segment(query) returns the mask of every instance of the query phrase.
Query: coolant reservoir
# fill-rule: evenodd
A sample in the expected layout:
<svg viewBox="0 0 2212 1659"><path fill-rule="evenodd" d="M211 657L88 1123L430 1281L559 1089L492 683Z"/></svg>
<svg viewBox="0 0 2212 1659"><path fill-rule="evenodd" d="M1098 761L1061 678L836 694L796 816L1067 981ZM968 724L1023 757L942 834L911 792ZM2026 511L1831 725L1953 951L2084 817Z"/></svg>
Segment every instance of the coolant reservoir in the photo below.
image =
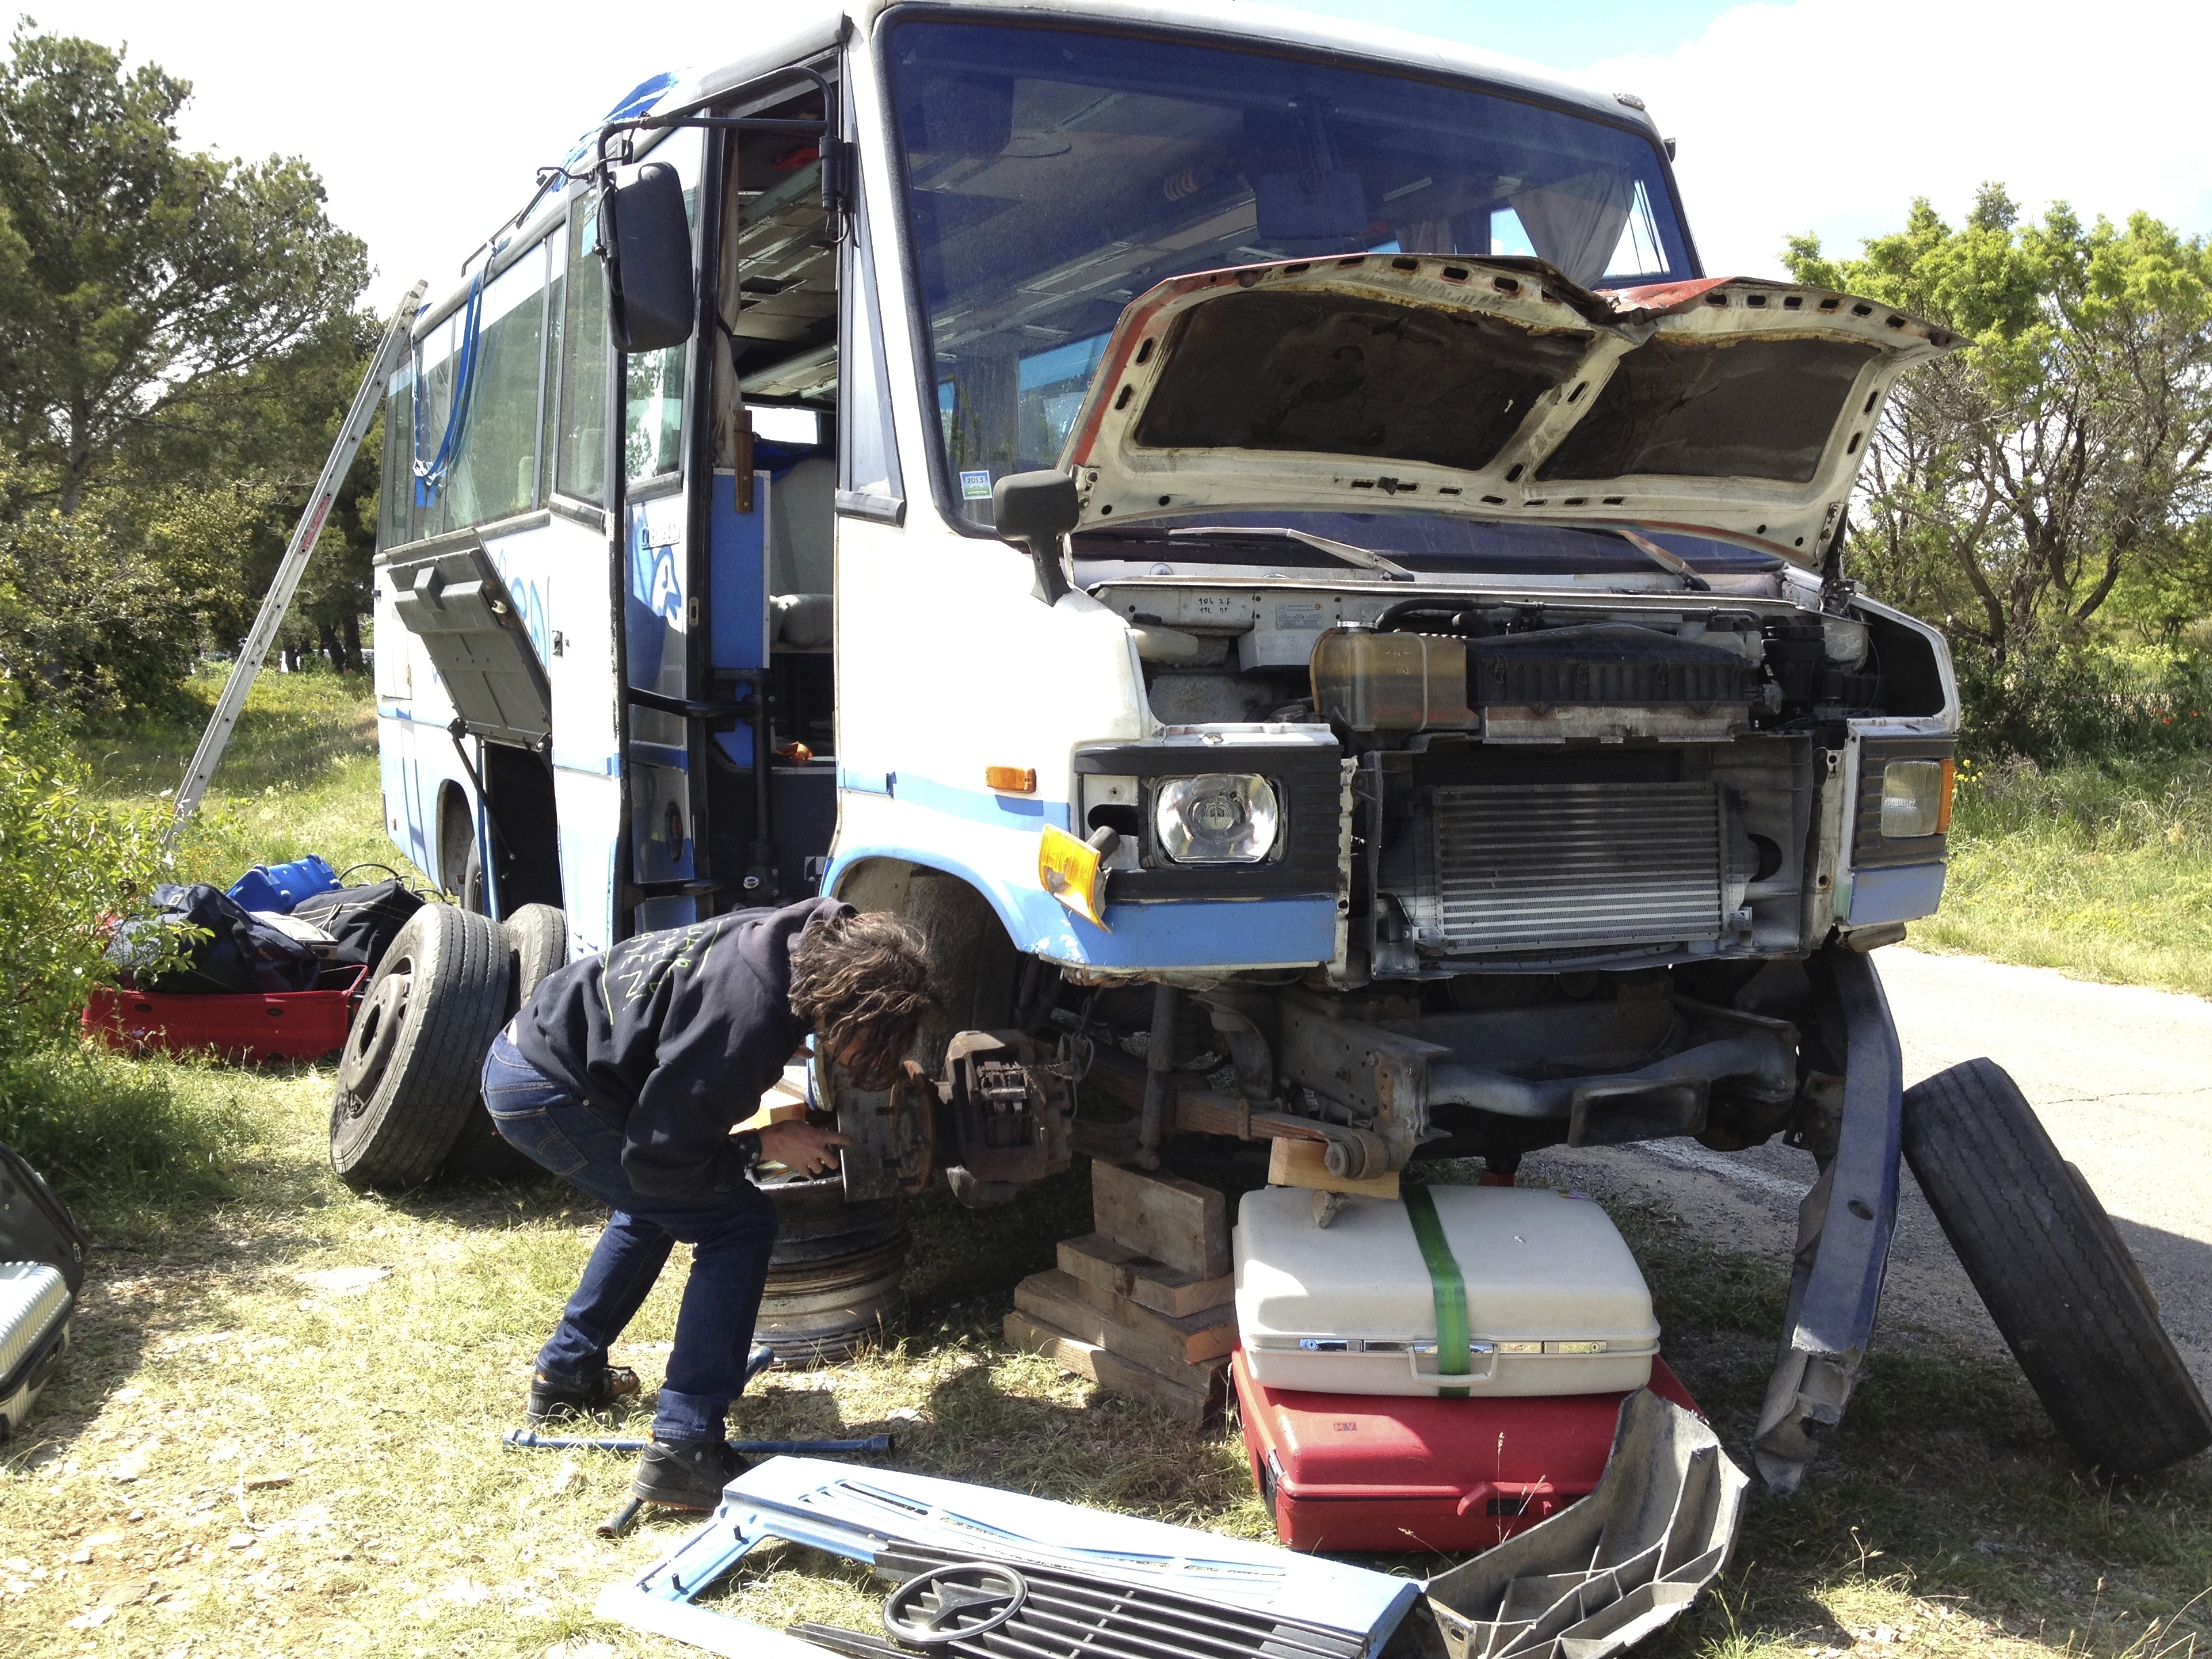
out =
<svg viewBox="0 0 2212 1659"><path fill-rule="evenodd" d="M1323 717L1357 732L1407 732L1465 728L1474 722L1468 706L1465 642L1457 637L1336 628L1321 635L1310 659L1316 708Z"/></svg>

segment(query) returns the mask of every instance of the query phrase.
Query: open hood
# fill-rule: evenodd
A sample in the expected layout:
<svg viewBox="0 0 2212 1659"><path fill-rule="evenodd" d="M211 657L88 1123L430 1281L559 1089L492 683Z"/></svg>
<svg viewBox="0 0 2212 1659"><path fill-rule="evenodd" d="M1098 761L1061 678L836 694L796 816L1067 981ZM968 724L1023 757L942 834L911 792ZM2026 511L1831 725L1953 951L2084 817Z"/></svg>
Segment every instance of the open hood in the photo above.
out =
<svg viewBox="0 0 2212 1659"><path fill-rule="evenodd" d="M1060 458L1083 493L1082 527L1221 511L1414 509L1478 518L1698 526L1756 538L1808 563L1836 531L1882 400L1901 372L1952 347L1954 334L1882 305L1817 289L1747 279L1703 279L1600 294L1580 289L1540 260L1384 254L1257 264L1171 279L1136 299L1121 314Z"/></svg>

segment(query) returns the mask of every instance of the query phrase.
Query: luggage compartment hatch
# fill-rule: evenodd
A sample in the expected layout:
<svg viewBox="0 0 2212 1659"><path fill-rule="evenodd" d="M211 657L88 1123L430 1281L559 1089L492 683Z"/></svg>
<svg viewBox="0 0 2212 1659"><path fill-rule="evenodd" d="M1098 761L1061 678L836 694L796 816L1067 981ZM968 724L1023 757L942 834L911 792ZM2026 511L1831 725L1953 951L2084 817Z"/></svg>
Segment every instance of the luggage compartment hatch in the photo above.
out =
<svg viewBox="0 0 2212 1659"><path fill-rule="evenodd" d="M386 568L395 592L395 611L401 622L422 641L466 732L489 741L536 750L550 741L550 688L544 666L501 576L482 546L468 546L393 562Z"/></svg>

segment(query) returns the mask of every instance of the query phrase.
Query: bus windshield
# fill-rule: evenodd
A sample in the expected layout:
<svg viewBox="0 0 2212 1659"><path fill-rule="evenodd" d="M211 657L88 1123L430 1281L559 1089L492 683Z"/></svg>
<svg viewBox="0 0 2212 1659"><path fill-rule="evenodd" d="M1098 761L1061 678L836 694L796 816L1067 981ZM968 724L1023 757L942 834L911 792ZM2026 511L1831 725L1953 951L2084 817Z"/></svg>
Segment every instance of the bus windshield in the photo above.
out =
<svg viewBox="0 0 2212 1659"><path fill-rule="evenodd" d="M969 523L989 525L991 483L1001 475L1054 465L1117 315L1131 299L1168 276L1267 260L1367 252L1539 256L1584 287L1623 288L1694 275L1656 145L1643 130L1471 88L1254 50L1066 28L938 18L894 21L887 55L903 164L909 232L927 319L950 495Z"/></svg>

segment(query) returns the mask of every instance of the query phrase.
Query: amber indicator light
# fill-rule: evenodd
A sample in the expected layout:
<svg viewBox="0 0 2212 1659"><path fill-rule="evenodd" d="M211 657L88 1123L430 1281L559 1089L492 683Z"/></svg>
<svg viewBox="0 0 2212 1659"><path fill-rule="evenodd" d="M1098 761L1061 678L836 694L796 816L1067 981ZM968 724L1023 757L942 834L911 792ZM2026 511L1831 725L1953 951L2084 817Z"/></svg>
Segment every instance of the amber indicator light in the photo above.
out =
<svg viewBox="0 0 2212 1659"><path fill-rule="evenodd" d="M1034 769L994 765L985 768L985 777L988 788L996 792L1027 794L1036 793L1036 775Z"/></svg>
<svg viewBox="0 0 2212 1659"><path fill-rule="evenodd" d="M1956 763L1954 758L1944 758L1942 763L1942 784L1936 825L1936 834L1948 834L1951 823L1955 781Z"/></svg>

